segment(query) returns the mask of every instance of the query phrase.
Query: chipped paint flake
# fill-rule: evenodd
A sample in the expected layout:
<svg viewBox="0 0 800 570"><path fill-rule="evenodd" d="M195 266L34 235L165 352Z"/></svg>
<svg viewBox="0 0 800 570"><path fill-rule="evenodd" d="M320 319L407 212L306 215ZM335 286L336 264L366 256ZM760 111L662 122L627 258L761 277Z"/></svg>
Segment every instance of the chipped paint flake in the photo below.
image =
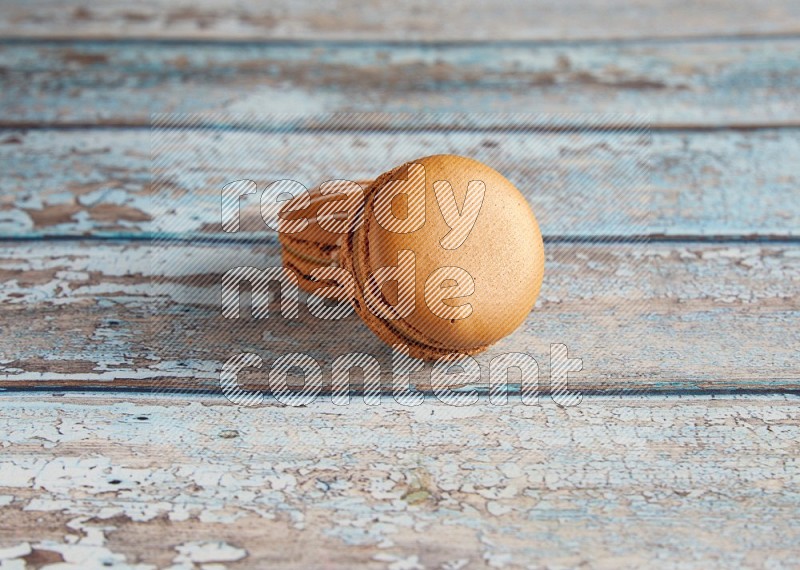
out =
<svg viewBox="0 0 800 570"><path fill-rule="evenodd" d="M247 556L247 551L243 549L235 547L221 541L219 542L186 542L175 547L179 554L174 559L175 563L191 562L196 563L223 562L232 562L243 559Z"/></svg>

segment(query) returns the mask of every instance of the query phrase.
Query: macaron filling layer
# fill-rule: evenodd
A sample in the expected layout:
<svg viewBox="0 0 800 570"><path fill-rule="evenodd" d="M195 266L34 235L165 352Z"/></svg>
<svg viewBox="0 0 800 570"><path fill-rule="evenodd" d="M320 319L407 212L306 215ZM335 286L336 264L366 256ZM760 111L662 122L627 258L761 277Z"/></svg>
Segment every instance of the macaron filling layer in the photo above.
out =
<svg viewBox="0 0 800 570"><path fill-rule="evenodd" d="M297 240L285 239L281 244L284 249L293 255L309 262L317 264L321 266L330 266L335 260L335 253L339 250L339 246L320 244L304 240Z"/></svg>

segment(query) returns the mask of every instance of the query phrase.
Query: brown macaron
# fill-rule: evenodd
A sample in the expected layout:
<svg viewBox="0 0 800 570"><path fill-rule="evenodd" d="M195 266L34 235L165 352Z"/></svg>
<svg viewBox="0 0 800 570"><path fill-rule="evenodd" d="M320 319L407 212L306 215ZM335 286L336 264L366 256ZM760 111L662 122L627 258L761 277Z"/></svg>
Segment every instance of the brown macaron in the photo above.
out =
<svg viewBox="0 0 800 570"><path fill-rule="evenodd" d="M285 203L280 211L278 223L282 260L284 267L293 271L297 277L300 288L308 292L314 292L322 283L311 274L316 268L337 266L338 262L341 238L346 231L330 231L334 230L344 230L363 200L363 190L371 181L356 182L357 187L347 181L334 180L320 185L308 191L307 195L299 195ZM297 232L297 220L307 220Z"/></svg>
<svg viewBox="0 0 800 570"><path fill-rule="evenodd" d="M452 155L434 155L408 162L381 175L366 190L361 212L362 224L343 238L339 263L354 276L356 312L375 334L390 345L407 345L410 356L431 360L455 353L474 354L484 350L519 327L533 308L541 287L544 268L544 247L538 224L526 200L510 181L487 165L473 159Z"/></svg>

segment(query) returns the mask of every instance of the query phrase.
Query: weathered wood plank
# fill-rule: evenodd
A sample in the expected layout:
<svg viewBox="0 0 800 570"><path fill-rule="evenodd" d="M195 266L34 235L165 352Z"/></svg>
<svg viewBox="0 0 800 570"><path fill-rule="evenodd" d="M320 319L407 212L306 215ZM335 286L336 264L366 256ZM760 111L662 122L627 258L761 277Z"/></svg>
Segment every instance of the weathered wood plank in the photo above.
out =
<svg viewBox="0 0 800 570"><path fill-rule="evenodd" d="M664 0L651 1L637 0L568 0L556 3L530 3L523 0L506 1L500 4L471 0L426 2L418 5L401 5L385 0L371 3L368 11L361 2L347 0L321 5L309 1L283 0L266 3L255 0L238 1L234 6L214 0L177 1L153 0L132 5L119 0L91 3L81 0L69 0L54 4L45 0L6 0L0 23L0 35L7 37L181 38L234 40L303 39L450 41L503 40L561 40L686 37L708 35L743 35L800 33L800 11L791 0L774 0L756 5L713 0L677 4Z"/></svg>
<svg viewBox="0 0 800 570"><path fill-rule="evenodd" d="M367 352L378 357L387 386L391 378L390 353L354 315L338 322L314 319L302 303L299 319L279 319L276 306L267 320L222 320L218 285L222 273L238 265L278 266L277 243L264 239L259 244L173 244L165 248L152 248L148 243L50 242L46 247L36 242L6 243L0 250L0 353L2 357L1 385L9 388L59 386L134 387L145 389L218 390L220 365L235 354L250 351L264 358L264 369L243 375L243 384L264 388L273 359L291 352L305 352L318 360L327 383L334 358L352 352ZM800 332L800 262L796 245L676 243L629 244L549 242L544 286L536 308L518 331L477 358L487 376L489 359L505 352L526 352L539 361L542 391L548 386L550 344L565 343L572 357L583 358L583 372L572 374L571 386L588 393L687 392L741 390L767 391L800 389L797 360ZM428 383L431 368L428 364L413 380L422 387Z"/></svg>
<svg viewBox="0 0 800 570"><path fill-rule="evenodd" d="M640 113L649 115L656 127L800 125L800 39L652 42L541 45L517 44L446 45L384 44L153 44L138 42L29 42L0 44L0 121L5 125L76 124L94 123L147 125L152 112L310 113L340 111L505 111L535 113Z"/></svg>
<svg viewBox="0 0 800 570"><path fill-rule="evenodd" d="M598 568L693 567L757 568L799 566L796 486L800 476L800 400L796 397L587 399L576 408L477 405L458 409L430 402L413 409L385 402L376 408L357 403L344 407L320 403L299 410L272 406L240 410L223 400L150 399L125 395L48 397L16 395L0 397L0 431L5 434L0 467L0 559L38 564L65 560L80 567L167 567L173 562L218 563L247 568L486 568L575 567Z"/></svg>
<svg viewBox="0 0 800 570"><path fill-rule="evenodd" d="M0 237L95 235L99 236L144 235L153 228L152 217L166 230L167 210L174 210L169 219L177 220L170 233L218 233L220 221L219 191L226 182L250 177L262 188L272 180L291 178L311 186L329 178L368 179L409 158L444 152L463 154L486 161L517 183L532 204L545 235L601 235L734 236L797 237L800 230L800 203L796 195L800 180L800 129L761 130L750 132L655 132L649 137L611 132L564 133L459 131L454 133L436 132L269 133L190 131L152 137L148 130L63 130L4 131L0 136ZM267 229L258 218L258 195L241 200L244 219L257 219L259 236ZM151 192L151 167L157 172L157 191ZM641 173L645 160L650 177Z"/></svg>

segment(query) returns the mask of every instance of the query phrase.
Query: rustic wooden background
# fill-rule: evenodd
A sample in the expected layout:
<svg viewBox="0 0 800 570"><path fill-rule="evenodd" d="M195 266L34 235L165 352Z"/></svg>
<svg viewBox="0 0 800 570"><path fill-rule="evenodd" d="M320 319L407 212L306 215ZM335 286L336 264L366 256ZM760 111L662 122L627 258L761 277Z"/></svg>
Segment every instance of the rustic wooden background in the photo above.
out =
<svg viewBox="0 0 800 570"><path fill-rule="evenodd" d="M145 3L7 0L0 12L0 418L0 568L135 567L444 568L799 567L800 451L800 249L800 3L785 0L760 3L572 0L536 6L526 2L374 3L239 2L232 8L214 0ZM598 378L589 368L574 381L591 395L575 408L482 405L459 409L429 402L419 408L318 405L238 409L214 395L152 393L154 387L201 387L212 375L202 362L166 358L152 350L153 265L149 253L150 113L204 111L235 113L417 112L639 113L650 117L653 213L647 243L599 243L574 259L561 231L547 236L555 262L536 312L505 347L524 346L565 331L590 331L632 290L619 285L622 275L641 298L614 354L629 373ZM176 244L181 256L265 255L259 243ZM492 131L493 151L523 166L531 158L514 132ZM344 132L330 145L367 145L363 159L385 156L380 136L361 141ZM570 211L571 238L581 239L580 227L597 227L597 212L581 207ZM579 135L558 141L561 151L583 147ZM586 295L576 298L569 287L587 279ZM365 329L354 329L354 342L369 342Z"/></svg>

